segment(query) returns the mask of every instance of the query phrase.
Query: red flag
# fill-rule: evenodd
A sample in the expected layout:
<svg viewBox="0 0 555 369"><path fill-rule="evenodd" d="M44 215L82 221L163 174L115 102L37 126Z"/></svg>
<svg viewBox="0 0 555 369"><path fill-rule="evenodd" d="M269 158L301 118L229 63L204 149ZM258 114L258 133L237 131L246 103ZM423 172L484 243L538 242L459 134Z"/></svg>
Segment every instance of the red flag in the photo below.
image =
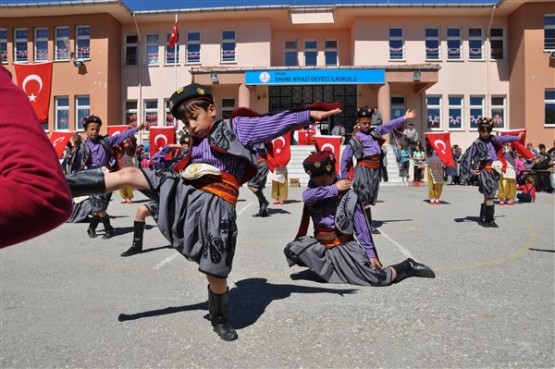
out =
<svg viewBox="0 0 555 369"><path fill-rule="evenodd" d="M179 41L179 36L178 25L177 18L173 27L172 32L168 41L168 45L170 48L174 48L174 47Z"/></svg>
<svg viewBox="0 0 555 369"><path fill-rule="evenodd" d="M516 129L512 130L504 131L499 131L501 135L507 135L518 136L519 132L523 132L522 136L518 142L511 142L510 144L512 148L518 152L525 159L530 159L535 158L535 155L529 150L525 147L526 133L526 129Z"/></svg>
<svg viewBox="0 0 555 369"><path fill-rule="evenodd" d="M128 125L108 125L107 130L108 137L109 136L113 136L118 134L130 128L130 126Z"/></svg>
<svg viewBox="0 0 555 369"><path fill-rule="evenodd" d="M298 134L298 144L301 145L312 145L313 143L313 138L316 132L314 129L299 129L301 130L297 130Z"/></svg>
<svg viewBox="0 0 555 369"><path fill-rule="evenodd" d="M291 133L287 132L286 134L273 140L268 146L268 153L267 158L269 169L273 172L276 167L282 167L286 166L289 162L291 158L291 150L290 145L291 137Z"/></svg>
<svg viewBox="0 0 555 369"><path fill-rule="evenodd" d="M526 129L515 129L511 130L500 131L498 132L502 135L506 135L517 136L520 134L521 131L523 133L519 141L518 142L523 145L527 144L526 143Z"/></svg>
<svg viewBox="0 0 555 369"><path fill-rule="evenodd" d="M430 132L426 132L425 134L428 139L430 144L438 155L443 164L448 167L456 167L454 160L453 153L451 148L450 137L450 133L448 132L443 133L443 132L434 133Z"/></svg>
<svg viewBox="0 0 555 369"><path fill-rule="evenodd" d="M49 139L53 146L58 156L58 158L62 158L64 150L64 149L67 145L67 144L73 136L75 132L65 132L53 131Z"/></svg>
<svg viewBox="0 0 555 369"><path fill-rule="evenodd" d="M340 149L343 137L341 136L327 136L314 136L315 144L318 151L322 151L326 150L331 151L334 155L336 159L336 167L335 169L336 173L340 173Z"/></svg>
<svg viewBox="0 0 555 369"><path fill-rule="evenodd" d="M160 149L170 144L175 144L175 127L150 127L150 138L149 142L150 146L150 155L151 159Z"/></svg>
<svg viewBox="0 0 555 369"><path fill-rule="evenodd" d="M42 123L48 122L48 117L51 93L52 66L52 62L44 62L46 63L30 64L14 64L18 85L26 93L38 119Z"/></svg>

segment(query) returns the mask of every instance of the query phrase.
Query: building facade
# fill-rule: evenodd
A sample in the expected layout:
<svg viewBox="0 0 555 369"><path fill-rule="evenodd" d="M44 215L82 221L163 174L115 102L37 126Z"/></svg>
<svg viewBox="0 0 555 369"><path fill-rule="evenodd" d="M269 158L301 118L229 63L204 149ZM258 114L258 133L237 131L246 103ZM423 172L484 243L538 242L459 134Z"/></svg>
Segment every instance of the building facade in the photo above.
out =
<svg viewBox="0 0 555 369"><path fill-rule="evenodd" d="M131 11L120 1L108 0L104 2L83 1L66 3L1 5L0 44L3 65L14 73L14 62L31 63L47 60L54 61L50 112L46 130L80 130L82 117L89 113L100 115L109 125L144 121L157 125L175 124L167 108L167 100L177 86L197 82L211 87L221 117L227 117L235 107L243 106L264 113L305 105L317 101L344 101L344 113L321 125L322 130L329 131L341 121L351 133L357 106L377 106L386 121L402 114L409 108L417 109L418 117L413 121L421 136L427 131L450 131L452 143L466 148L476 137L477 118L491 115L498 130L526 128L528 140L536 146L541 142L550 147L555 135L555 4L551 1L514 1L448 5L349 5L299 7L291 6L262 6L223 8L184 9L177 11ZM167 43L177 16L179 42L171 49Z"/></svg>

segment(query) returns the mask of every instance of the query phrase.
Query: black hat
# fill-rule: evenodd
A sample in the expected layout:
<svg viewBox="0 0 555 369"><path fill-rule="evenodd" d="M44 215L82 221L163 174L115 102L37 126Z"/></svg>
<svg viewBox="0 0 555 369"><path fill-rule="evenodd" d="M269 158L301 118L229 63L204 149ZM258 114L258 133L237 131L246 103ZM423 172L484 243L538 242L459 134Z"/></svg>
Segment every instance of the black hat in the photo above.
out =
<svg viewBox="0 0 555 369"><path fill-rule="evenodd" d="M357 110L357 118L361 118L366 117L371 118L373 114L373 110L366 106L364 107L359 107Z"/></svg>
<svg viewBox="0 0 555 369"><path fill-rule="evenodd" d="M100 125L98 126L102 126L102 121L98 116L92 115L90 115L84 118L84 127L86 128L89 123L95 123Z"/></svg>
<svg viewBox="0 0 555 369"><path fill-rule="evenodd" d="M493 128L493 122L491 118L487 117L481 117L478 123L478 129L481 130L486 130L489 132L491 132Z"/></svg>
<svg viewBox="0 0 555 369"><path fill-rule="evenodd" d="M195 83L193 83L183 87L179 87L171 96L169 100L169 107L171 112L173 116L177 118L176 113L178 108L182 103L194 100L205 100L213 103L213 97L209 89L205 86Z"/></svg>
<svg viewBox="0 0 555 369"><path fill-rule="evenodd" d="M335 172L335 168L336 160L334 155L331 151L325 150L309 155L303 162L303 167L305 171L310 177L317 176L324 174L329 174Z"/></svg>

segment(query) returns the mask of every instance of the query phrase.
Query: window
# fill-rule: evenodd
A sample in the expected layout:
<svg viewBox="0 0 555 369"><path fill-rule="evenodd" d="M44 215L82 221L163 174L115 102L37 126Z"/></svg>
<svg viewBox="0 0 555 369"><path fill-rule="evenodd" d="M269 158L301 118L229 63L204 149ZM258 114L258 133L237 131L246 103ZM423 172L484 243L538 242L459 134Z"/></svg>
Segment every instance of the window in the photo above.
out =
<svg viewBox="0 0 555 369"><path fill-rule="evenodd" d="M66 96L54 97L55 105L55 124L56 130L69 130L69 98Z"/></svg>
<svg viewBox="0 0 555 369"><path fill-rule="evenodd" d="M545 125L555 127L555 89L546 89L545 92L545 122L544 120Z"/></svg>
<svg viewBox="0 0 555 369"><path fill-rule="evenodd" d="M158 63L158 48L159 44L158 39L158 35L156 34L148 34L146 37L146 64L149 65L157 65Z"/></svg>
<svg viewBox="0 0 555 369"><path fill-rule="evenodd" d="M179 64L179 42L176 43L173 48L169 46L168 42L171 36L171 33L167 33L166 37L165 52L165 63L168 64Z"/></svg>
<svg viewBox="0 0 555 369"><path fill-rule="evenodd" d="M90 26L77 26L76 29L76 52L75 50L76 59L86 59L84 60L90 59Z"/></svg>
<svg viewBox="0 0 555 369"><path fill-rule="evenodd" d="M34 45L34 61L44 61L48 60L48 28L35 28Z"/></svg>
<svg viewBox="0 0 555 369"><path fill-rule="evenodd" d="M450 130L458 130L462 129L463 115L463 96L448 96L449 127Z"/></svg>
<svg viewBox="0 0 555 369"><path fill-rule="evenodd" d="M404 116L405 112L405 101L404 97L391 97L391 117L396 118Z"/></svg>
<svg viewBox="0 0 555 369"><path fill-rule="evenodd" d="M85 118L90 114L90 96L75 96L75 109L76 125L75 130L77 131L84 130L83 122Z"/></svg>
<svg viewBox="0 0 555 369"><path fill-rule="evenodd" d="M504 46L504 32L503 28L492 28L490 31L491 56L491 59L500 60L504 59L504 53L505 55Z"/></svg>
<svg viewBox="0 0 555 369"><path fill-rule="evenodd" d="M0 62L3 63L7 63L8 56L7 47L7 29L3 28L0 28Z"/></svg>
<svg viewBox="0 0 555 369"><path fill-rule="evenodd" d="M506 109L505 108L505 97L491 97L491 117L493 121L493 128L505 128L505 119L506 121L505 113Z"/></svg>
<svg viewBox="0 0 555 369"><path fill-rule="evenodd" d="M470 96L470 114L469 118L470 122L470 129L477 129L479 120L484 116L484 96Z"/></svg>
<svg viewBox="0 0 555 369"><path fill-rule="evenodd" d="M235 31L223 31L222 35L221 58L221 62L232 62L236 61L236 44L235 37L236 39Z"/></svg>
<svg viewBox="0 0 555 369"><path fill-rule="evenodd" d="M389 28L389 60L404 60L404 51L403 28Z"/></svg>
<svg viewBox="0 0 555 369"><path fill-rule="evenodd" d="M233 98L222 98L222 102L221 109L222 119L231 119L231 114L235 107L235 99Z"/></svg>
<svg viewBox="0 0 555 369"><path fill-rule="evenodd" d="M170 99L164 99L165 115L165 125L168 126L172 126L176 125L176 120L171 113L169 106L169 103Z"/></svg>
<svg viewBox="0 0 555 369"><path fill-rule="evenodd" d="M285 41L285 60L284 65L287 66L298 66L298 46L297 41Z"/></svg>
<svg viewBox="0 0 555 369"><path fill-rule="evenodd" d="M28 60L27 55L28 57L28 45L27 47L28 34L27 29L14 29L14 53L16 62L27 62Z"/></svg>
<svg viewBox="0 0 555 369"><path fill-rule="evenodd" d="M441 96L426 96L427 118L427 129L437 129L441 128Z"/></svg>
<svg viewBox="0 0 555 369"><path fill-rule="evenodd" d="M483 60L483 46L482 29L478 28L471 28L468 30L469 44L469 56L468 56L470 60Z"/></svg>
<svg viewBox="0 0 555 369"><path fill-rule="evenodd" d="M459 28L447 28L447 56L448 60L461 60L462 55L461 44L461 34Z"/></svg>
<svg viewBox="0 0 555 369"><path fill-rule="evenodd" d="M555 50L555 14L546 14L544 17L544 50Z"/></svg>
<svg viewBox="0 0 555 369"><path fill-rule="evenodd" d="M137 113L138 112L137 105L137 101L135 100L125 101L125 118L124 120L126 125L136 124L138 120Z"/></svg>
<svg viewBox="0 0 555 369"><path fill-rule="evenodd" d="M326 40L325 43L325 65L328 66L337 66L338 64L338 58L337 41L333 40Z"/></svg>
<svg viewBox="0 0 555 369"><path fill-rule="evenodd" d="M200 63L200 53L201 49L200 36L200 32L189 32L187 35L187 55L186 62L190 64L195 63Z"/></svg>
<svg viewBox="0 0 555 369"><path fill-rule="evenodd" d="M69 43L69 27L57 27L56 29L55 60L70 60Z"/></svg>
<svg viewBox="0 0 555 369"><path fill-rule="evenodd" d="M138 36L133 34L134 35L128 35L126 36L125 47L125 65L137 65L138 63Z"/></svg>
<svg viewBox="0 0 555 369"><path fill-rule="evenodd" d="M306 66L316 66L317 64L317 56L318 52L317 47L317 41L311 40L309 41L305 41L304 53L305 63Z"/></svg>
<svg viewBox="0 0 555 369"><path fill-rule="evenodd" d="M148 123L152 125L157 125L158 121L158 101L156 100L145 100L144 103L144 114L146 123Z"/></svg>
<svg viewBox="0 0 555 369"><path fill-rule="evenodd" d="M426 60L440 60L440 49L439 28L426 28L425 33L426 41L425 39L426 55Z"/></svg>

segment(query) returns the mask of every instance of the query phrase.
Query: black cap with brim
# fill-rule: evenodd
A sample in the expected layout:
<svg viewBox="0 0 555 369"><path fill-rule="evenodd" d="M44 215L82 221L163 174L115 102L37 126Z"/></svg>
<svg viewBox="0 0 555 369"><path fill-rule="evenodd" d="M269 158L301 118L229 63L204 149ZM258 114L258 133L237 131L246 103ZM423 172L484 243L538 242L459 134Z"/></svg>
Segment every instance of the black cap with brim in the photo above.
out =
<svg viewBox="0 0 555 369"><path fill-rule="evenodd" d="M182 104L190 101L197 100L205 100L213 103L213 97L209 89L205 86L195 83L193 83L186 86L178 88L171 96L169 100L169 105L171 113L174 117L178 118L176 115L178 107Z"/></svg>

